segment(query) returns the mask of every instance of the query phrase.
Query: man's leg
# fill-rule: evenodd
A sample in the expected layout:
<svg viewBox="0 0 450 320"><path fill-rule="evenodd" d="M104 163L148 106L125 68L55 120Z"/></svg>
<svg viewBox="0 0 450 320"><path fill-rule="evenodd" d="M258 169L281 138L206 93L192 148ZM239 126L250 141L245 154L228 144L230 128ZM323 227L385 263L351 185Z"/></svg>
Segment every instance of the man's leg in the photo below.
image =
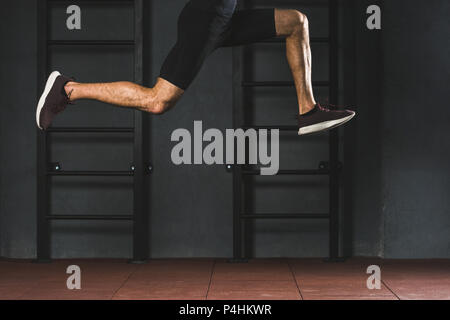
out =
<svg viewBox="0 0 450 320"><path fill-rule="evenodd" d="M254 43L263 40L276 37L286 37L287 57L295 83L298 99L300 114L304 114L313 109L316 103L313 93L311 77L311 52L309 42L308 20L305 15L296 10L270 9L252 9L237 11L234 15L230 29L224 41L223 46L234 46Z"/></svg>
<svg viewBox="0 0 450 320"><path fill-rule="evenodd" d="M299 135L304 135L332 129L344 124L349 121L355 116L355 112L350 110L330 110L322 107L316 103L313 92L312 81L312 58L310 46L309 31L309 26L307 16L296 10L283 10L275 9L275 24L277 36L281 36L286 37L286 43L287 57L294 80L298 98L299 110L300 115L298 119Z"/></svg>
<svg viewBox="0 0 450 320"><path fill-rule="evenodd" d="M129 82L97 83L85 84L76 82L62 75L59 72L55 71L50 74L45 87L44 91L39 100L36 111L36 121L39 128L45 130L50 126L54 119L60 112L64 111L67 105L74 101L82 99L89 99L96 100L118 106L134 108L154 114L161 114L175 105L185 91L160 77L153 88L148 88Z"/></svg>
<svg viewBox="0 0 450 320"><path fill-rule="evenodd" d="M50 126L55 116L64 110L71 101L82 99L92 99L119 106L134 108L154 114L159 114L163 113L175 105L192 82L208 55L216 48L223 30L227 27L231 15L227 18L219 14L202 9L197 3L189 2L182 11L178 20L178 39L162 66L160 75L154 88L148 88L129 82L97 83L88 84L78 83L62 75L58 72L54 72L49 76L43 94L39 100L36 112L36 121L39 128L45 130Z"/></svg>
<svg viewBox="0 0 450 320"><path fill-rule="evenodd" d="M129 82L97 83L87 84L72 82L68 82L64 88L71 101L83 99L92 99L118 106L136 108L140 110L155 114L162 114L170 108L174 106L184 93L182 89L159 77L156 84L153 88L145 87Z"/></svg>
<svg viewBox="0 0 450 320"><path fill-rule="evenodd" d="M70 99L73 101L81 99L94 99L107 103L124 107L134 107L140 110L156 114L161 114L176 104L185 91L161 78L159 78L154 88L146 88L130 82L123 82L88 84L82 84L73 82L69 82L65 87L66 93L70 95ZM287 57L293 76L297 92L300 114L304 114L313 109L316 103L313 93L311 74L311 52L309 40L309 36L308 21L305 15L295 10L289 10L275 9L275 25L277 36L286 37L286 43Z"/></svg>
<svg viewBox="0 0 450 320"><path fill-rule="evenodd" d="M305 15L296 10L270 9L255 9L238 11L234 15L222 46L234 46L254 43L277 36L286 38L287 52L287 57L292 73L294 80L298 98L298 106L299 110L298 125L299 129L298 134L301 135L332 129L345 123L355 116L355 112L348 110L329 110L320 106L314 99L311 76L311 53L309 39L308 21Z"/></svg>
<svg viewBox="0 0 450 320"><path fill-rule="evenodd" d="M312 58L310 45L308 20L306 16L297 10L287 10L275 9L275 21L277 36L286 37L286 48L288 62L291 69L297 93L299 106L300 114L304 114L312 110L316 104L313 93L312 82Z"/></svg>
<svg viewBox="0 0 450 320"><path fill-rule="evenodd" d="M162 66L160 76L154 88L147 88L128 82L103 83L95 84L81 84L73 82L66 83L65 90L71 100L86 99L93 99L115 105L126 107L134 107L140 110L156 114L161 114L175 105L196 76L208 55L217 47L222 30L227 28L228 18L223 17L229 13L221 15L201 9L209 4L209 0L190 2L186 5L179 16L177 42L168 55Z"/></svg>

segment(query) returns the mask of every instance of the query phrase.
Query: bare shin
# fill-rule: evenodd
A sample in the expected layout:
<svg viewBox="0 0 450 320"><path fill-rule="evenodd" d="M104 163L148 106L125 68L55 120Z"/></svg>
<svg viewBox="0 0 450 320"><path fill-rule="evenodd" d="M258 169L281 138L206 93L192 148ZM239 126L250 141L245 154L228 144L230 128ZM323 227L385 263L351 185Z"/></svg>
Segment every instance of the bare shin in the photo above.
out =
<svg viewBox="0 0 450 320"><path fill-rule="evenodd" d="M299 11L293 10L284 10L276 9L275 14L276 28L278 36L286 37L286 52L287 58L294 80L297 93L300 114L304 114L313 109L316 103L313 92L312 81L312 59L309 36L309 29L307 17Z"/></svg>
<svg viewBox="0 0 450 320"><path fill-rule="evenodd" d="M65 89L71 100L74 101L82 99L91 99L118 106L134 108L155 114L161 114L173 107L183 94L183 90L175 86L162 78L158 78L156 85L152 88L147 88L131 82L94 83L82 83L70 82L66 84Z"/></svg>

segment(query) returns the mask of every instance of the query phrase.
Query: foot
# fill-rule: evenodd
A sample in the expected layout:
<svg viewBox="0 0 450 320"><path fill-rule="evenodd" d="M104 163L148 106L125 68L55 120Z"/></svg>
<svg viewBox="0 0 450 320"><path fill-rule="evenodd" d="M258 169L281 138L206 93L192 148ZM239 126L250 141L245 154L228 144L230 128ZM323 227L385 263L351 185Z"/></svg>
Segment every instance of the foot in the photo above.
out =
<svg viewBox="0 0 450 320"><path fill-rule="evenodd" d="M45 89L39 100L36 112L36 120L38 127L42 130L46 130L51 124L55 116L64 110L65 110L66 106L70 103L70 99L66 93L64 88L67 82L73 81L74 80L61 75L59 72L55 71L50 74L46 84Z"/></svg>
<svg viewBox="0 0 450 320"><path fill-rule="evenodd" d="M330 110L321 106L318 103L312 110L305 114L298 116L298 120L299 128L298 135L304 135L327 130L330 130L344 124L350 120L354 117L356 113L350 110Z"/></svg>

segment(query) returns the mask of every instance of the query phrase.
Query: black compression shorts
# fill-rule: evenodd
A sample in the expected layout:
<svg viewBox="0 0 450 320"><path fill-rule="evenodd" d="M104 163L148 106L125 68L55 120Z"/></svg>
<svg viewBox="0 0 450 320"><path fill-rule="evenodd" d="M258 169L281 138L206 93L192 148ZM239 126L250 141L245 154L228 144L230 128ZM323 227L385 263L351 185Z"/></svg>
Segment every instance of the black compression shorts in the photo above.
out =
<svg viewBox="0 0 450 320"><path fill-rule="evenodd" d="M259 41L276 37L275 18L274 9L236 10L236 0L190 0L181 12L178 21L178 37L175 45L167 57L161 69L160 77L186 91L189 86L199 71L205 59L216 49L220 47L235 46L253 43Z"/></svg>

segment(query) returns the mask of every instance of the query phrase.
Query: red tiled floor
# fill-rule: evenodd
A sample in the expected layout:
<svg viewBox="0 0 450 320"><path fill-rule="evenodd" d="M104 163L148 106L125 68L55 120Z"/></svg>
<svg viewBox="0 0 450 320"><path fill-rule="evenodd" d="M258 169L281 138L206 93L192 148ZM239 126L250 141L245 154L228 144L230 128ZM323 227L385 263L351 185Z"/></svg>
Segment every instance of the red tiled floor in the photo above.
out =
<svg viewBox="0 0 450 320"><path fill-rule="evenodd" d="M250 281L246 280L242 281L238 280L231 281L217 280L213 280L210 287L210 291L214 291L218 290L223 291L261 291L268 290L275 291L298 290L296 283L293 280L289 281Z"/></svg>
<svg viewBox="0 0 450 320"><path fill-rule="evenodd" d="M145 282L138 280L133 280L128 282L121 288L117 292L114 296L114 299L130 299L138 297L141 299L174 299L183 297L183 299L195 299L193 300L205 299L207 294L209 283L199 283L195 281L168 281L164 280Z"/></svg>
<svg viewBox="0 0 450 320"><path fill-rule="evenodd" d="M39 288L37 287L22 295L19 299L22 300L110 300L115 291L98 289L99 290L84 290L86 289L78 290L58 289Z"/></svg>
<svg viewBox="0 0 450 320"><path fill-rule="evenodd" d="M338 281L333 278L323 278L315 282L313 281L299 281L299 287L305 300L312 300L323 299L328 300L332 298L333 300L338 299L385 299L389 300L398 298L387 288L383 285L380 290L375 289L371 290L366 287L366 279L349 277Z"/></svg>
<svg viewBox="0 0 450 320"><path fill-rule="evenodd" d="M201 259L197 260L187 259L164 259L162 260L154 260L147 264L140 266L114 296L114 299L132 299L138 297L141 299L159 299L184 300L188 299L197 300L205 300L208 289L212 270L214 263L213 259Z"/></svg>
<svg viewBox="0 0 450 320"><path fill-rule="evenodd" d="M299 300L301 297L296 284L294 280L288 281L242 280L212 280L208 296L208 300L238 300L242 299L246 300L250 299L259 300Z"/></svg>
<svg viewBox="0 0 450 320"><path fill-rule="evenodd" d="M139 269L136 270L131 277L130 280L138 279L142 281L150 282L159 281L163 279L167 281L189 281L204 284L209 284L214 261L210 259L211 260L202 259L197 261L178 259L172 260L156 260L144 265L141 265Z"/></svg>
<svg viewBox="0 0 450 320"><path fill-rule="evenodd" d="M301 297L298 291L291 291L287 292L281 291L225 291L221 292L211 292L208 296L208 300L300 300Z"/></svg>
<svg viewBox="0 0 450 320"><path fill-rule="evenodd" d="M198 301L205 300L205 296L201 296L197 297L198 296L180 295L170 295L149 296L136 296L132 295L120 297L113 296L112 300L164 300L191 300Z"/></svg>
<svg viewBox="0 0 450 320"><path fill-rule="evenodd" d="M292 280L293 278L292 273L286 260L282 259L266 260L262 259L260 260L252 260L247 263L239 264L228 263L224 261L217 262L214 268L213 281L222 280L239 280L243 281L248 280L263 280L265 281L270 280L275 281Z"/></svg>
<svg viewBox="0 0 450 320"><path fill-rule="evenodd" d="M44 264L8 262L3 262L6 266L0 265L0 271L2 271L0 278L0 287L13 286L17 287L17 289L8 293L2 295L1 298L18 299L40 299L110 299L136 268L136 266L125 263L123 261L117 262L109 260L103 261L97 261L81 260L77 261L63 260L59 260L49 264ZM71 265L77 265L81 268L82 286L82 290L68 290L66 284L67 279L70 275L66 273L67 267Z"/></svg>
<svg viewBox="0 0 450 320"><path fill-rule="evenodd" d="M377 295L366 296L362 295L332 295L328 296L324 295L312 295L305 298L303 299L308 300L319 300L324 301L337 300L341 301L346 300L399 300L393 295L391 296Z"/></svg>
<svg viewBox="0 0 450 320"><path fill-rule="evenodd" d="M367 287L366 281L369 276L366 272L368 266L379 263L378 261L359 259L352 259L342 263L328 263L318 259L307 259L303 260L294 260L290 262L293 271L304 300L313 300L322 299L327 300L334 299L332 300L365 299L388 299L386 300L396 299L396 297L386 286L382 285L380 289L369 290Z"/></svg>
<svg viewBox="0 0 450 320"><path fill-rule="evenodd" d="M26 284L12 284L8 285L0 285L0 300L16 300L18 299L30 289L30 286Z"/></svg>
<svg viewBox="0 0 450 320"><path fill-rule="evenodd" d="M450 300L450 260L387 260L382 262L382 277L383 281L401 300Z"/></svg>
<svg viewBox="0 0 450 320"><path fill-rule="evenodd" d="M62 260L47 264L34 264L27 261L0 261L0 299L111 299L200 300L207 299L234 300L271 300L282 299L297 300L302 298L314 300L407 299L450 299L450 260L392 260L370 259L351 259L342 263L325 263L319 259L264 259L252 260L245 264L229 264L225 259L162 259L153 261L143 265L131 265L122 260ZM82 290L67 290L66 285L67 275L66 268L70 265L77 265L81 267L82 277ZM381 266L382 290L369 290L366 286L368 275L366 271L367 267L373 264Z"/></svg>
<svg viewBox="0 0 450 320"><path fill-rule="evenodd" d="M252 260L244 264L231 264L224 261L218 261L215 265L208 297L209 300L288 300L297 300L302 299L289 266L285 259L260 259L258 260Z"/></svg>

